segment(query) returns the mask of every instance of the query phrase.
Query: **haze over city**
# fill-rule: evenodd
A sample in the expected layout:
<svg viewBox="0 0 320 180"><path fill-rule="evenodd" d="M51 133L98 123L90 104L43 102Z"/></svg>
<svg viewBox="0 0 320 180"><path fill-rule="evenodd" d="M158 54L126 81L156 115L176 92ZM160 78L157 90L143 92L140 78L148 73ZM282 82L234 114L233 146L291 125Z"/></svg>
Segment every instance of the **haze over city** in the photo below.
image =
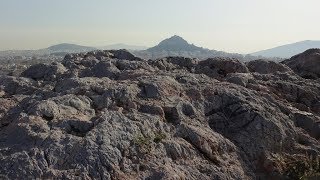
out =
<svg viewBox="0 0 320 180"><path fill-rule="evenodd" d="M92 46L100 46L117 43L123 43L150 47L156 45L159 41L176 34L181 36L198 46L230 52L247 53L304 40L320 40L320 24L316 21L320 16L318 12L320 2L316 0L270 0L266 1L246 0L201 0L197 1L189 0L164 0L160 1L148 0L131 1L117 0L93 0L89 1L81 0L58 0L54 1L46 0L30 0L26 1L16 0L0 0L0 50L19 49L37 49L64 42Z"/></svg>

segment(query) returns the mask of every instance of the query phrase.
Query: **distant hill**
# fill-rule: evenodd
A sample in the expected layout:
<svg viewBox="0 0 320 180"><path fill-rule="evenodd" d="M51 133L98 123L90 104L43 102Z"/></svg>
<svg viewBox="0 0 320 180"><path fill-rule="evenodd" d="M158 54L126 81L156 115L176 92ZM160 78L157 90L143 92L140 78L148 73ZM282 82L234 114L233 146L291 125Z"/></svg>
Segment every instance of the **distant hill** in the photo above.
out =
<svg viewBox="0 0 320 180"><path fill-rule="evenodd" d="M118 44L114 44L100 47L96 47L99 49L106 50L117 50L121 49L134 50L145 50L149 47L143 46L129 45L120 43Z"/></svg>
<svg viewBox="0 0 320 180"><path fill-rule="evenodd" d="M87 52L99 49L102 50L111 50L126 49L138 57L145 59L157 59L170 56L180 56L193 58L197 58L201 60L214 57L227 57L236 58L242 61L248 61L258 59L266 59L276 61L282 61L283 59L273 57L284 57L280 56L268 55L268 53L263 53L264 51L246 55L235 53L230 53L216 50L212 50L194 45L189 43L180 36L175 35L162 41L157 45L153 47L149 48L144 46L140 46L121 44L116 44L98 47L83 46L74 44L64 43L51 46L46 48L35 50L14 50L0 51L0 57L15 57L19 56L32 57L34 56L39 57L53 56L62 57L69 53L74 53ZM320 48L320 41L303 41L313 45L306 46L305 49L309 49L308 46L317 47L315 44L310 42L318 42ZM285 51L287 47L280 47ZM299 53L292 52L292 55ZM300 53L300 50L295 50L297 51ZM303 52L304 47L301 52Z"/></svg>
<svg viewBox="0 0 320 180"><path fill-rule="evenodd" d="M315 41L308 40L304 41L298 42L291 44L289 44L273 48L257 52L250 54L254 56L272 57L289 58L295 55L303 52L309 49L314 48L320 48L320 41Z"/></svg>
<svg viewBox="0 0 320 180"><path fill-rule="evenodd" d="M63 44L54 45L47 48L47 50L51 52L51 53L62 52L74 53L81 52L85 52L90 51L98 49L97 48L85 46L78 45L74 44L62 43Z"/></svg>
<svg viewBox="0 0 320 180"><path fill-rule="evenodd" d="M59 44L51 46L50 47L36 50L14 50L0 51L0 56L43 56L52 55L59 56L63 56L68 53L77 53L91 51L96 50L97 48L85 46L78 45L74 44L62 43L63 44Z"/></svg>
<svg viewBox="0 0 320 180"><path fill-rule="evenodd" d="M140 46L121 44L116 44L99 47L93 47L77 45L76 44L62 43L63 44L59 44L51 46L50 47L36 50L12 50L0 51L0 56L4 57L9 56L29 56L27 57L34 56L46 56L50 55L57 56L63 56L69 53L74 53L87 52L99 49L104 50L112 50L125 49L133 51L140 50L144 50L148 48L144 46Z"/></svg>
<svg viewBox="0 0 320 180"><path fill-rule="evenodd" d="M192 44L190 44L185 40L183 38L176 35L174 36L173 36L160 42L157 46L147 49L147 51L151 52L168 51L202 51L206 49L204 49L196 46Z"/></svg>
<svg viewBox="0 0 320 180"><path fill-rule="evenodd" d="M222 52L224 51L211 50L193 45L194 44L190 44L185 40L181 37L176 35L162 41L157 45L153 47L146 50L140 51L134 51L133 53L137 56L146 59L156 59L171 56L179 56L195 58L204 59L212 57L234 57L243 60L244 56L240 54L230 53Z"/></svg>

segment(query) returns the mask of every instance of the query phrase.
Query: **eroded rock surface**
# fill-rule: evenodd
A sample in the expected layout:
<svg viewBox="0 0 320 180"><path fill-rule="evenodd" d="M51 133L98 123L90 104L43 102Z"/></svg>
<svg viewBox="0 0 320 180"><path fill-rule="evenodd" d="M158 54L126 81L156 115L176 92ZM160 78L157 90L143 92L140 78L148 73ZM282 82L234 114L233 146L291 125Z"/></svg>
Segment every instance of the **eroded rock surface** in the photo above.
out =
<svg viewBox="0 0 320 180"><path fill-rule="evenodd" d="M315 79L320 78L320 49L310 49L289 59L282 62L291 68L298 74L303 77L311 79Z"/></svg>
<svg viewBox="0 0 320 180"><path fill-rule="evenodd" d="M292 160L299 161L305 157L316 157L320 155L320 81L301 78L286 66L272 62L258 61L245 64L235 59L217 58L201 61L192 58L170 57L157 60L143 60L135 57L127 51L119 51L100 51L67 55L62 63L35 65L26 70L21 77L1 76L0 83L0 165L0 177L11 179L167 179L287 179L291 177L288 173Z"/></svg>

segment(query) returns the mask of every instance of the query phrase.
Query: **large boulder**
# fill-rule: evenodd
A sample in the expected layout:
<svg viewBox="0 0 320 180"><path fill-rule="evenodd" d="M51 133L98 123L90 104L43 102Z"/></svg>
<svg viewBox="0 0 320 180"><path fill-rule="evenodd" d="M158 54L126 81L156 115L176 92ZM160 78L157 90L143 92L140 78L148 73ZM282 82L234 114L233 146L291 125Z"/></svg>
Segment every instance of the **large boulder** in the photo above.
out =
<svg viewBox="0 0 320 180"><path fill-rule="evenodd" d="M310 49L289 59L282 62L284 64L285 64L290 67L294 71L302 77L310 79L316 79L320 77L320 49Z"/></svg>
<svg viewBox="0 0 320 180"><path fill-rule="evenodd" d="M99 77L99 78L103 77L107 77L111 79L113 79L117 77L120 71L119 70L111 61L101 61L98 63L91 69L87 72L88 71L84 71L84 73L80 76L85 77Z"/></svg>
<svg viewBox="0 0 320 180"><path fill-rule="evenodd" d="M37 89L38 91L38 84L32 79L21 77L4 76L0 76L0 89L4 94L5 95L9 95L22 94L29 95L33 94Z"/></svg>
<svg viewBox="0 0 320 180"><path fill-rule="evenodd" d="M262 74L267 74L279 72L292 72L292 70L290 68L283 64L272 61L271 61L260 59L261 60L256 60L246 63L247 66L251 73L252 72L256 72Z"/></svg>
<svg viewBox="0 0 320 180"><path fill-rule="evenodd" d="M249 73L231 73L226 76L226 81L232 83L245 87L246 87L248 83L253 82L255 81L253 76Z"/></svg>
<svg viewBox="0 0 320 180"><path fill-rule="evenodd" d="M36 80L41 80L52 81L56 79L61 78L64 73L66 73L67 69L60 63L54 62L56 63L48 64L37 64L30 67L22 73L23 78L24 77L27 77Z"/></svg>
<svg viewBox="0 0 320 180"><path fill-rule="evenodd" d="M51 120L55 119L59 120L64 119L74 119L89 120L95 116L95 111L91 107L91 103L92 105L91 99L85 96L65 95L66 96L57 97L42 101L37 102L30 106L32 108L29 108L28 112L29 114L39 116L47 120Z"/></svg>
<svg viewBox="0 0 320 180"><path fill-rule="evenodd" d="M196 73L206 74L207 75L211 77L217 77L215 78L224 77L228 75L226 74L233 73L248 73L249 71L245 64L236 59L230 58L209 58L209 59L202 61L199 62L196 68Z"/></svg>
<svg viewBox="0 0 320 180"><path fill-rule="evenodd" d="M107 52L111 53L112 55L111 57L116 59L125 60L129 60L142 61L142 59L135 56L131 53L128 51L124 49L120 49L122 50L108 50Z"/></svg>

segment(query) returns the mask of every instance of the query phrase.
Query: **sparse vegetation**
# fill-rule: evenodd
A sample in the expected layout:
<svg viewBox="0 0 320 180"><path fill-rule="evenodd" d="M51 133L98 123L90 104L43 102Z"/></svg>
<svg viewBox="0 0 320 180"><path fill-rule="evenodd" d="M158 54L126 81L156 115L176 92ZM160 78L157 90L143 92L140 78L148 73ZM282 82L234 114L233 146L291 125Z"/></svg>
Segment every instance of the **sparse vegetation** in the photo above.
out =
<svg viewBox="0 0 320 180"><path fill-rule="evenodd" d="M159 143L164 139L166 138L166 134L165 134L161 132L156 132L155 134L154 132L154 137L149 136L145 136L141 134L135 136L133 140L134 144L135 144L140 147L141 150L146 153L151 151L151 147L152 143Z"/></svg>
<svg viewBox="0 0 320 180"><path fill-rule="evenodd" d="M162 140L166 138L166 134L159 132L160 133L156 133L155 136L154 140L152 140L156 143L160 143Z"/></svg>
<svg viewBox="0 0 320 180"><path fill-rule="evenodd" d="M152 139L151 137L145 136L141 134L137 135L136 135L133 140L134 144L139 147L139 151L143 154L149 153L151 151L151 147Z"/></svg>
<svg viewBox="0 0 320 180"><path fill-rule="evenodd" d="M290 161L286 162L286 166L284 170L284 175L289 179L303 179L301 180L315 179L320 178L320 158L318 157L306 156L306 157L302 159L288 160Z"/></svg>
<svg viewBox="0 0 320 180"><path fill-rule="evenodd" d="M140 134L140 135L135 136L133 140L136 145L142 146L146 146L150 144L151 143L151 139L150 137L146 137L146 136Z"/></svg>

